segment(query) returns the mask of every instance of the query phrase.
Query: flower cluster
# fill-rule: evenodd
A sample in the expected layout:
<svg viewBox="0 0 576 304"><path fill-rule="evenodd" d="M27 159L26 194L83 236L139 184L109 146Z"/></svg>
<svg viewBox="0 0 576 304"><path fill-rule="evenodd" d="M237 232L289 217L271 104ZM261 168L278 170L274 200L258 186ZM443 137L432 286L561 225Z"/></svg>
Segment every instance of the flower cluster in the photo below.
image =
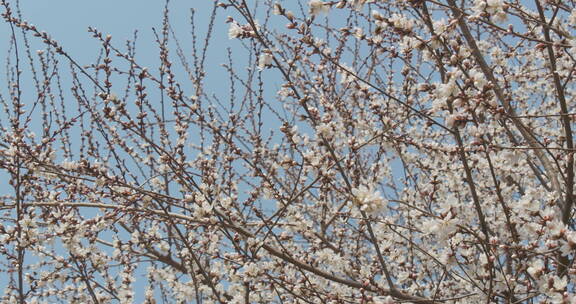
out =
<svg viewBox="0 0 576 304"><path fill-rule="evenodd" d="M381 196L379 191L375 191L372 189L363 185L359 186L359 187L352 189L353 201L355 204L359 206L361 210L371 214L377 213L381 211L386 206L386 202Z"/></svg>

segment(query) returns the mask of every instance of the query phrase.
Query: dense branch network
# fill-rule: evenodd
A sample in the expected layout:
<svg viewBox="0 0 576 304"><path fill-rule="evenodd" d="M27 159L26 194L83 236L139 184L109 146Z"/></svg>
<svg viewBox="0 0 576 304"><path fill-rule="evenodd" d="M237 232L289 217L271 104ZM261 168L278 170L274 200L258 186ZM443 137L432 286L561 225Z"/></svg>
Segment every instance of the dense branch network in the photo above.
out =
<svg viewBox="0 0 576 304"><path fill-rule="evenodd" d="M136 36L122 46L109 36L90 26L89 32L101 47L96 63L83 65L56 40L24 19L18 1L2 1L2 16L10 36L6 68L7 91L0 94L0 175L9 183L0 200L0 276L6 279L1 303L292 303L575 303L574 145L576 45L576 5L575 1L537 0L411 0L271 1L225 0L212 3L207 23L198 26L196 12L191 10L191 38L181 39L170 21L170 2L166 2L160 27L151 31L158 51L157 70L150 70L136 52ZM222 38L231 46L219 71L206 65ZM211 74L223 75L214 92Z"/></svg>

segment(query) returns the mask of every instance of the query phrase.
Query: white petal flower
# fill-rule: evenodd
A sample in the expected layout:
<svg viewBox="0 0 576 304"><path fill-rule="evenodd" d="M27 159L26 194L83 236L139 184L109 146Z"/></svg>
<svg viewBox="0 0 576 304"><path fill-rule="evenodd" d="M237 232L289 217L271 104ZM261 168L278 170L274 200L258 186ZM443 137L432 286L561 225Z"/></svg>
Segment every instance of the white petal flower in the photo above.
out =
<svg viewBox="0 0 576 304"><path fill-rule="evenodd" d="M64 160L62 164L62 168L66 170L74 170L78 169L79 165L79 164L73 161Z"/></svg>
<svg viewBox="0 0 576 304"><path fill-rule="evenodd" d="M571 253L576 249L576 232L574 231L568 231L564 234L566 234L566 240L562 242L562 246L560 248L560 252L561 252L563 256L567 256Z"/></svg>
<svg viewBox="0 0 576 304"><path fill-rule="evenodd" d="M453 128L455 124L456 120L456 116L452 114L449 114L445 119L445 125L449 128Z"/></svg>
<svg viewBox="0 0 576 304"><path fill-rule="evenodd" d="M483 89L484 87L487 83L487 81L483 73L477 70L474 70L470 72L470 76L471 76L474 82L474 85L479 89Z"/></svg>
<svg viewBox="0 0 576 304"><path fill-rule="evenodd" d="M352 193L354 196L354 202L359 206L362 211L369 213L376 213L382 210L385 206L386 202L381 196L379 191L375 191L371 188L361 185L360 187L352 189Z"/></svg>
<svg viewBox="0 0 576 304"><path fill-rule="evenodd" d="M235 22L231 22L230 25L228 32L229 39L232 39L237 38L241 36L243 32L242 28Z"/></svg>
<svg viewBox="0 0 576 304"><path fill-rule="evenodd" d="M567 285L567 277L565 276L561 278L556 276L555 275L553 285L556 290L563 290Z"/></svg>
<svg viewBox="0 0 576 304"><path fill-rule="evenodd" d="M310 9L310 13L313 15L317 15L321 13L327 13L329 10L329 6L328 6L321 0L311 0L309 3Z"/></svg>
<svg viewBox="0 0 576 304"><path fill-rule="evenodd" d="M282 12L282 7L279 3L275 3L273 7L273 14L276 15L280 15Z"/></svg>
<svg viewBox="0 0 576 304"><path fill-rule="evenodd" d="M501 8L503 4L502 0L487 0L487 4L489 8L496 9Z"/></svg>
<svg viewBox="0 0 576 304"><path fill-rule="evenodd" d="M258 64L258 68L261 70L272 65L273 59L272 55L267 52L263 52L259 57Z"/></svg>
<svg viewBox="0 0 576 304"><path fill-rule="evenodd" d="M317 134L318 134L327 138L332 138L333 136L333 130L330 124L322 123L323 124L319 124L316 128Z"/></svg>
<svg viewBox="0 0 576 304"><path fill-rule="evenodd" d="M528 266L527 272L532 276L536 278L537 278L541 275L544 270L544 262L543 264L542 260L539 259L532 263L532 264L529 268Z"/></svg>
<svg viewBox="0 0 576 304"><path fill-rule="evenodd" d="M259 272L259 268L258 265L252 262L248 263L249 264L244 265L243 273L249 277L255 277L257 276Z"/></svg>
<svg viewBox="0 0 576 304"><path fill-rule="evenodd" d="M373 303L376 304L391 304L398 303L390 296L386 296L384 297L380 297L374 298Z"/></svg>
<svg viewBox="0 0 576 304"><path fill-rule="evenodd" d="M457 88L454 82L449 82L447 83L439 84L437 87L436 94L437 92L438 97L443 98L449 97L455 93Z"/></svg>
<svg viewBox="0 0 576 304"><path fill-rule="evenodd" d="M382 14L378 11L376 10L372 10L371 13L372 18L373 18L377 20L382 20L384 18Z"/></svg>

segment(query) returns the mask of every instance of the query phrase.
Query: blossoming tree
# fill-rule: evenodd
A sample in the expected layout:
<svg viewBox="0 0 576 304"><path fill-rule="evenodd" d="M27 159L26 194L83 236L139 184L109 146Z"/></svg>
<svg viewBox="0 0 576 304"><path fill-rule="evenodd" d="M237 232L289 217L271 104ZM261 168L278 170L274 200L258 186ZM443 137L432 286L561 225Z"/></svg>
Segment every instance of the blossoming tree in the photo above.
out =
<svg viewBox="0 0 576 304"><path fill-rule="evenodd" d="M0 279L7 281L1 303L130 303L138 299L150 303L466 303L575 303L574 146L576 43L576 2L555 0L415 0L267 1L223 0L215 4L205 41L194 36L194 49L185 52L170 25L168 8L157 36L160 70L149 71L140 64L130 43L125 49L94 28L89 31L103 46L98 63L84 67L48 34L23 20L7 0L2 2L4 20L11 29L7 92L2 94L0 165L11 187L3 193L0 227ZM227 102L209 92L205 84L207 48L215 35L228 35L231 43L242 46L245 69L234 68L235 55L223 67L229 73ZM213 22L227 22L229 33L213 32ZM46 48L34 54L28 41L41 40ZM20 72L28 65L33 73L26 88Z"/></svg>

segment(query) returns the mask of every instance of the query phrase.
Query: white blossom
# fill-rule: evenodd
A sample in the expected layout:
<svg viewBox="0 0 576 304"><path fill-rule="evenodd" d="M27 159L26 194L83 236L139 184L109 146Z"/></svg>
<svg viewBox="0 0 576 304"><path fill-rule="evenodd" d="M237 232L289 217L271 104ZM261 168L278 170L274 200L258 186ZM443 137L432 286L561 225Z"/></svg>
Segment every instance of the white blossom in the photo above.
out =
<svg viewBox="0 0 576 304"><path fill-rule="evenodd" d="M379 212L386 207L386 202L381 196L379 191L375 191L371 188L364 185L358 187L351 190L354 197L354 203L358 205L362 211L369 213L375 213Z"/></svg>
<svg viewBox="0 0 576 304"><path fill-rule="evenodd" d="M234 21L235 22L231 22L229 27L228 34L229 39L232 39L241 37L243 33L243 29L241 28L239 24Z"/></svg>
<svg viewBox="0 0 576 304"><path fill-rule="evenodd" d="M258 68L261 70L272 65L273 61L273 56L268 52L262 52L264 53L260 54L258 62Z"/></svg>
<svg viewBox="0 0 576 304"><path fill-rule="evenodd" d="M329 11L330 7L321 0L311 0L309 1L310 13L313 15L317 15L321 13L326 13Z"/></svg>

